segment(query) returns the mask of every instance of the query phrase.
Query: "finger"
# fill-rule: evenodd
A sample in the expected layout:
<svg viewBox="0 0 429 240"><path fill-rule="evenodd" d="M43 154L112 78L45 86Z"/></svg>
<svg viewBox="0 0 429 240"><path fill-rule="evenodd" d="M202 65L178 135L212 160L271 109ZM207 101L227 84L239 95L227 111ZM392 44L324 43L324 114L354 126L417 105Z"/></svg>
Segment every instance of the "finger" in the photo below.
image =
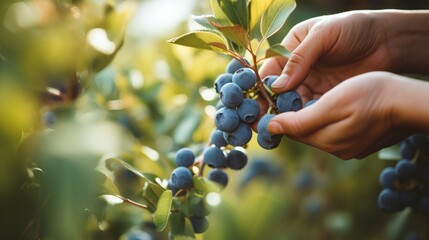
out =
<svg viewBox="0 0 429 240"><path fill-rule="evenodd" d="M285 46L289 51L295 50L307 35L309 30L320 18L316 18L309 19L298 24L293 27L289 32L284 39L281 44ZM288 59L286 57L279 56L271 58L264 62L264 63L261 67L259 72L262 79L263 77L270 75L280 75L284 68L286 64Z"/></svg>
<svg viewBox="0 0 429 240"><path fill-rule="evenodd" d="M273 134L284 134L289 136L298 137L302 137L307 135L322 128L331 123L341 120L341 115L338 108L333 108L331 103L324 101L320 100L312 105L315 105L309 108L305 108L300 110L296 112L286 112L278 115L273 118L270 122L268 126L268 130Z"/></svg>
<svg viewBox="0 0 429 240"><path fill-rule="evenodd" d="M299 45L292 53L285 66L281 74L277 80L273 84L271 89L275 92L283 92L288 90L293 89L301 83L308 75L312 67L316 62L323 54L325 49L324 44L321 39L321 35L319 35L323 32L317 29L310 32Z"/></svg>
<svg viewBox="0 0 429 240"><path fill-rule="evenodd" d="M262 79L269 75L280 75L287 62L287 58L278 56L280 57L277 57L271 58L264 62L259 71L261 78Z"/></svg>

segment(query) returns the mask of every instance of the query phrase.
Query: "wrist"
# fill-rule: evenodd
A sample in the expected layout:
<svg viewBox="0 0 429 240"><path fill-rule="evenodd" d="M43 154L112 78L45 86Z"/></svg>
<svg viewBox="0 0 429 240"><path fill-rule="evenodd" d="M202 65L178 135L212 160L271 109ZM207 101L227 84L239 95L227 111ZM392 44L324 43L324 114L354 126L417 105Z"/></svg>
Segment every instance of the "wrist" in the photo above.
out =
<svg viewBox="0 0 429 240"><path fill-rule="evenodd" d="M429 10L381 10L377 12L376 16L379 20L380 25L387 41L387 45L390 50L392 61L392 71L399 73L418 73L425 74L429 73L429 45L427 44L429 41L429 29L427 25L429 22Z"/></svg>
<svg viewBox="0 0 429 240"><path fill-rule="evenodd" d="M390 94L393 100L391 115L396 127L409 130L413 132L422 132L429 133L429 105L426 103L429 103L429 82L414 79L397 75L393 75L392 87L392 91Z"/></svg>

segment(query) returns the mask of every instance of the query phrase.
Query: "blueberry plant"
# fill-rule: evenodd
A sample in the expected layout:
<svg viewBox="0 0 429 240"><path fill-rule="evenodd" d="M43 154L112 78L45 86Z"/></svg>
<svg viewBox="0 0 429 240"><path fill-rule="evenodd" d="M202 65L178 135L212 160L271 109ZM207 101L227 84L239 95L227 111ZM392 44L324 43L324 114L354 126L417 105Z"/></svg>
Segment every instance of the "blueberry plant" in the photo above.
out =
<svg viewBox="0 0 429 240"><path fill-rule="evenodd" d="M255 124L258 135L257 140L259 145L266 149L273 149L279 145L282 136L270 134L267 129L269 120L279 113L289 111L296 111L302 108L302 100L300 95L294 91L287 92L277 95L270 90L270 85L279 76L269 76L263 79L259 75L258 68L263 60L275 56L289 56L288 50L279 44L268 45L268 38L277 32L283 25L295 7L295 2L290 0L256 1L230 1L210 0L213 15L193 16L193 21L201 27L199 29L169 40L170 43L201 49L214 51L230 56L231 60L227 66L224 73L220 74L213 82L214 87L219 96L219 101L214 119L215 125L207 145L196 154L185 148L180 149L176 154L176 161L177 167L173 170L168 185L168 198L175 203L181 201L178 205L187 202L188 209L183 210L179 207L178 219L189 218L195 233L202 233L208 228L208 222L205 217L210 211L197 212L193 211L195 205L202 205L196 209L204 208L204 196L207 190L198 188L211 182L222 188L227 186L228 176L223 169L227 168L238 170L244 168L248 160L244 149L251 139L253 134L251 124ZM205 165L211 168L207 175L203 173ZM163 226L163 221L154 224ZM174 235L183 234L179 232Z"/></svg>
<svg viewBox="0 0 429 240"><path fill-rule="evenodd" d="M411 208L415 213L427 216L429 216L429 179L428 175L429 163L429 140L425 134L415 134L403 140L399 145L399 159L394 167L386 167L380 174L380 184L383 189L378 196L378 203L380 208L387 212L399 212L407 208Z"/></svg>
<svg viewBox="0 0 429 240"><path fill-rule="evenodd" d="M278 150L300 161L288 161L288 166L297 165L305 169L289 168L289 172L269 159L267 151L257 160L251 158L251 138L265 152L288 140L268 133L267 124L276 114L286 111L296 111L303 107L301 97L294 91L276 95L269 89L278 76L259 77L258 69L266 58L290 55L282 45L273 43L272 36L281 28L295 7L295 2L290 0L260 0L244 1L211 0L212 14L193 17L194 30L169 41L167 52L156 44L141 49L125 39L127 24L136 9L135 1L107 0L5 0L0 2L0 165L0 210L1 214L0 239L201 239L200 233L217 234L214 239L251 239L276 238L307 235L309 239L320 236L318 230L309 231L308 220L324 217L333 207L329 202L344 202L348 195L354 205L356 197L366 193L356 188L345 197L338 194L344 191L344 177L338 182L334 175L351 175L353 169L341 168L338 174L329 167L327 161L313 161L316 154L292 141ZM381 193L379 203L388 212L403 210L407 206L426 216L427 179L421 176L427 158L425 138L415 136L404 142L403 157L393 173L391 168L381 182L388 193ZM223 200L226 204L233 193L237 193L244 210L230 209L225 219L217 221L223 209L219 204L221 191ZM182 59L171 50L190 50L179 45L196 48L191 61L199 62L185 71ZM210 86L211 93L217 93L218 103L203 101L194 85ZM337 212L327 214L326 225L335 230L338 225L338 215L342 220L341 207L338 203ZM286 224L279 229L273 223L297 222L296 208L288 206L302 206L305 224ZM319 186L326 184L328 175L333 194L321 196ZM206 123L200 106L215 110ZM267 185L252 185L256 179L267 180ZM229 178L228 173L235 173L243 178ZM218 226L226 231L205 231ZM351 223L339 225L352 230ZM185 90L191 93L185 97L179 93ZM200 76L201 72L217 73ZM251 225L259 230L248 231ZM198 76L186 75L200 71ZM366 214L361 222L368 223ZM306 160L311 160L312 166L306 165ZM306 102L305 108L316 101ZM409 200L398 200L403 195ZM205 61L211 61L207 69Z"/></svg>

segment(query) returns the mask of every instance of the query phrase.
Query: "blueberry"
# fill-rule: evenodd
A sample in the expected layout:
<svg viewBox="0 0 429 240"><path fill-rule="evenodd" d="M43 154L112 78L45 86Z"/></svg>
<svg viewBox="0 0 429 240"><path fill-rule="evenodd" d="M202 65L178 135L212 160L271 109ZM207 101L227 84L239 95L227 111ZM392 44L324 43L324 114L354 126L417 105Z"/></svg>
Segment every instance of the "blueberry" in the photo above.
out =
<svg viewBox="0 0 429 240"><path fill-rule="evenodd" d="M226 68L226 72L232 74L233 74L238 70L241 68L244 68L245 66L241 64L241 62L236 59L232 59L228 64ZM243 58L244 61L249 65L250 65L250 63L247 59Z"/></svg>
<svg viewBox="0 0 429 240"><path fill-rule="evenodd" d="M281 137L281 135L274 135L269 132L267 128L270 121L275 115L273 114L265 114L259 121L257 126L258 136L259 136L263 139L269 142L278 142Z"/></svg>
<svg viewBox="0 0 429 240"><path fill-rule="evenodd" d="M315 182L312 172L307 169L302 169L297 175L295 179L295 187L300 190L306 189L312 186Z"/></svg>
<svg viewBox="0 0 429 240"><path fill-rule="evenodd" d="M220 99L224 106L229 107L235 107L239 106L242 102L244 97L243 96L242 90L237 84L231 83L227 83L220 89L219 96L220 94Z"/></svg>
<svg viewBox="0 0 429 240"><path fill-rule="evenodd" d="M168 190L169 188L172 192L172 195L175 196L176 194L180 189L179 189L173 184L171 179L169 179L167 187Z"/></svg>
<svg viewBox="0 0 429 240"><path fill-rule="evenodd" d="M413 159L415 154L417 151L417 147L413 144L411 142L409 138L407 138L402 141L401 142L399 148L400 146L400 154L402 158L411 160L412 159Z"/></svg>
<svg viewBox="0 0 429 240"><path fill-rule="evenodd" d="M243 121L247 123L251 123L255 121L259 115L260 111L260 106L256 100L252 99L244 99L242 103L238 106L237 110L239 118Z"/></svg>
<svg viewBox="0 0 429 240"><path fill-rule="evenodd" d="M46 112L44 112L42 116L43 121L46 126L50 127L54 125L56 121L56 117L54 112L48 111Z"/></svg>
<svg viewBox="0 0 429 240"><path fill-rule="evenodd" d="M399 211L403 209L403 204L402 206L401 201L398 193L390 189L385 189L379 194L378 199L378 204L380 208L386 211L390 212L394 212Z"/></svg>
<svg viewBox="0 0 429 240"><path fill-rule="evenodd" d="M217 93L219 93L221 88L227 83L231 83L232 82L232 78L233 74L227 73L222 73L224 74L220 74L216 79L214 83L214 86Z"/></svg>
<svg viewBox="0 0 429 240"><path fill-rule="evenodd" d="M239 170L243 168L247 164L248 160L247 155L241 151L234 149L227 154L226 163L227 167L231 168L229 169Z"/></svg>
<svg viewBox="0 0 429 240"><path fill-rule="evenodd" d="M420 150L420 153L424 155L425 156L429 156L429 140L426 135L427 134L414 134L408 138L409 140L414 146Z"/></svg>
<svg viewBox="0 0 429 240"><path fill-rule="evenodd" d="M226 158L223 152L220 148L213 146L211 147L209 147L204 151L203 156L205 164L206 164L211 167L218 168L225 167L226 165Z"/></svg>
<svg viewBox="0 0 429 240"><path fill-rule="evenodd" d="M181 166L174 169L171 176L171 183L173 188L182 189L189 187L192 185L192 177L193 177L192 173L188 168Z"/></svg>
<svg viewBox="0 0 429 240"><path fill-rule="evenodd" d="M313 104L318 100L314 99L309 101L304 105L304 109L305 108L312 105Z"/></svg>
<svg viewBox="0 0 429 240"><path fill-rule="evenodd" d="M206 217L191 216L190 219L191 223L195 233L202 233L206 231L208 229L209 223L206 218Z"/></svg>
<svg viewBox="0 0 429 240"><path fill-rule="evenodd" d="M224 137L227 143L233 146L243 146L245 145L251 140L252 136L252 131L249 125L243 122L240 122L237 128L234 130L230 132L225 132L223 133Z"/></svg>
<svg viewBox="0 0 429 240"><path fill-rule="evenodd" d="M379 180L380 184L383 188L387 188L392 189L395 187L395 182L399 181L398 180L398 176L396 172L395 168L391 167L386 167L388 168L383 169L381 173L380 172Z"/></svg>
<svg viewBox="0 0 429 240"><path fill-rule="evenodd" d="M429 147L429 141L426 135L427 134L415 134L409 137L408 138L413 145L419 148L425 147Z"/></svg>
<svg viewBox="0 0 429 240"><path fill-rule="evenodd" d="M263 83L269 88L271 89L271 86L279 76L277 75L270 75L266 76L263 80Z"/></svg>
<svg viewBox="0 0 429 240"><path fill-rule="evenodd" d="M265 149L269 150L272 149L276 148L280 145L281 139L282 138L275 138L270 141L267 140L260 135L258 133L257 140L258 145Z"/></svg>
<svg viewBox="0 0 429 240"><path fill-rule="evenodd" d="M206 206L205 202L202 198L198 203L193 204L189 206L190 211L190 215L192 216L203 217L207 216L211 213L211 209L210 208Z"/></svg>
<svg viewBox="0 0 429 240"><path fill-rule="evenodd" d="M191 149L187 148L183 148L178 151L177 152L175 158L177 166L180 166L189 167L194 163L195 157L195 156Z"/></svg>
<svg viewBox="0 0 429 240"><path fill-rule="evenodd" d="M246 91L252 88L256 83L256 75L254 71L250 68L241 68L234 73L232 77L232 82L236 84L244 91Z"/></svg>
<svg viewBox="0 0 429 240"><path fill-rule="evenodd" d="M257 158L249 161L247 168L246 166L245 174L240 181L240 186L243 187L255 178L260 177L262 177L268 179L272 179L277 178L283 175L281 167L273 163L272 159L268 159L264 156L263 158Z"/></svg>
<svg viewBox="0 0 429 240"><path fill-rule="evenodd" d="M297 111L301 109L302 107L302 99L300 95L295 91L288 91L278 95L276 102L276 105L278 109L279 113L287 112L290 111Z"/></svg>
<svg viewBox="0 0 429 240"><path fill-rule="evenodd" d="M218 129L216 129L212 131L210 138L211 143L220 148L221 147L226 146L228 144L224 138L223 133L224 135L224 132Z"/></svg>
<svg viewBox="0 0 429 240"><path fill-rule="evenodd" d="M214 122L217 128L222 131L226 132L235 130L238 126L240 122L237 110L233 108L220 108L216 113L214 118Z"/></svg>
<svg viewBox="0 0 429 240"><path fill-rule="evenodd" d="M402 160L396 163L395 169L398 177L405 180L410 179L414 177L416 173L416 167L413 162L412 162L409 160Z"/></svg>
<svg viewBox="0 0 429 240"><path fill-rule="evenodd" d="M208 174L207 178L212 181L217 183L224 187L227 185L228 181L228 177L226 173L222 170L217 168L213 169L212 169Z"/></svg>

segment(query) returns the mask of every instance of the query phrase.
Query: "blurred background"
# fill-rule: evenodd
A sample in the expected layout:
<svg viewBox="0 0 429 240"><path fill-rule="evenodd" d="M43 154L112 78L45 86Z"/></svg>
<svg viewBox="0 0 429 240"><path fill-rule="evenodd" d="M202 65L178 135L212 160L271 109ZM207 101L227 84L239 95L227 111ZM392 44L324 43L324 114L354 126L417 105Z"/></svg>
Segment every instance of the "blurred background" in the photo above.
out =
<svg viewBox="0 0 429 240"><path fill-rule="evenodd" d="M190 15L210 14L209 0L193 0L31 0L25 1L1 0L0 8L0 239L168 239L168 232L156 233L149 211L101 195L117 191L138 202L145 200L134 192L144 184L132 174L108 171L99 161L117 155L140 171L154 174L166 180L174 167L172 155L181 147L197 148L207 141L214 126L213 117L218 96L213 88L214 79L223 72L230 58L213 52L172 45L165 41L189 31ZM343 161L310 147L285 139L277 149L268 151L258 147L255 136L247 148L249 164L241 171L227 171L230 182L213 204L215 208L209 216L210 228L202 235L196 235L200 239L429 239L427 218L414 214L408 209L396 214L385 213L377 207L377 196L381 189L377 178L384 167L394 165L394 161L381 161L378 152L364 160ZM297 0L297 7L282 30L269 40L273 43L280 42L290 28L297 23L311 17L350 10L395 8L402 9L429 9L429 0ZM394 147L381 155L383 159L396 152Z"/></svg>

